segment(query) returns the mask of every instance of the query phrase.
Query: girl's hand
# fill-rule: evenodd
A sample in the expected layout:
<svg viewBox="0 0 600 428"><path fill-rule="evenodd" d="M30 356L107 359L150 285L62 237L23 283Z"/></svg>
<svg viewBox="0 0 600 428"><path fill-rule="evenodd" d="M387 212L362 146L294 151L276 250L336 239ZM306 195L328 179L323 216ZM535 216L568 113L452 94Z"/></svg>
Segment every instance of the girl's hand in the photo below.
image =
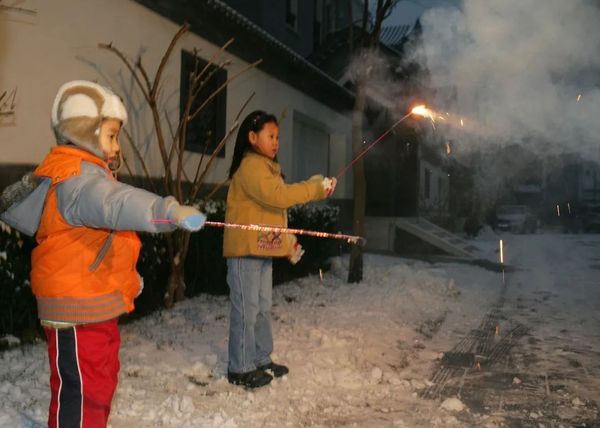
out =
<svg viewBox="0 0 600 428"><path fill-rule="evenodd" d="M337 179L334 177L328 178L330 177L326 177L322 180L322 184L324 189L326 193L326 197L330 197L334 192L337 184Z"/></svg>
<svg viewBox="0 0 600 428"><path fill-rule="evenodd" d="M305 251L302 247L298 242L296 237L294 235L293 237L292 252L289 257L288 256L290 262L294 265L298 263L302 257L305 252Z"/></svg>

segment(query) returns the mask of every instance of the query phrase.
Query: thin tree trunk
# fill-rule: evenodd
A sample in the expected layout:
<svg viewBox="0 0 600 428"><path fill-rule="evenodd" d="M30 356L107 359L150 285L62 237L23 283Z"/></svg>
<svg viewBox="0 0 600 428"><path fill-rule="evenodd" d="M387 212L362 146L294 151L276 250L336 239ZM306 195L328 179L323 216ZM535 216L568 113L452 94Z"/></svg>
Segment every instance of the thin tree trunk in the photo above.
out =
<svg viewBox="0 0 600 428"><path fill-rule="evenodd" d="M184 299L185 286L185 282L184 267L183 263L177 263L179 264L172 263L167 283L167 288L164 299L165 307L168 308L172 308L175 302L180 301Z"/></svg>
<svg viewBox="0 0 600 428"><path fill-rule="evenodd" d="M366 203L366 181L364 167L363 158L359 158L353 166L354 201L353 218L353 233L358 236L364 236L365 207ZM361 72L356 89L356 95L352 119L352 143L354 156L357 156L363 148L363 119L366 100L366 91L364 79L364 74ZM351 248L348 282L353 283L361 282L363 278L363 251L362 246L353 244Z"/></svg>
<svg viewBox="0 0 600 428"><path fill-rule="evenodd" d="M178 230L171 234L167 240L170 251L170 263L171 267L164 296L165 307L170 308L178 301L184 300L186 287L185 280L185 260L188 250L190 232Z"/></svg>

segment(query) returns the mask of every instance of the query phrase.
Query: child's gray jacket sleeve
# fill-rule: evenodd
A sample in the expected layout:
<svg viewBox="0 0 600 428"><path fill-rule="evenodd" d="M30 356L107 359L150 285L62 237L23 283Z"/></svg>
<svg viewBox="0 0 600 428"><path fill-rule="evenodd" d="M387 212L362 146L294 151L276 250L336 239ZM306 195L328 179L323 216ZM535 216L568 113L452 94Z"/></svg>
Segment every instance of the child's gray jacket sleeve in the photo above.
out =
<svg viewBox="0 0 600 428"><path fill-rule="evenodd" d="M58 184L56 188L58 200L58 209L65 220L71 225L118 230L127 230L151 232L160 232L171 231L176 228L174 224L153 222L152 219L168 219L173 209L180 204L172 197L161 197L145 190L128 185L109 178L101 167L85 161L81 165L81 174Z"/></svg>
<svg viewBox="0 0 600 428"><path fill-rule="evenodd" d="M0 220L23 233L29 236L33 236L38 229L47 193L50 186L50 179L36 179L31 172L23 176L21 180L7 187L0 196Z"/></svg>

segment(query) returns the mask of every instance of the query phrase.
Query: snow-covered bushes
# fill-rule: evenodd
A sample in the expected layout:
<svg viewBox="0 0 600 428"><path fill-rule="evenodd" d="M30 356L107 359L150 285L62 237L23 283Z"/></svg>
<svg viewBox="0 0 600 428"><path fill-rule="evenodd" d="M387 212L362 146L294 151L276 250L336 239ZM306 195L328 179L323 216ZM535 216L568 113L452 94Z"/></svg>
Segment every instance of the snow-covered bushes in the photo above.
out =
<svg viewBox="0 0 600 428"><path fill-rule="evenodd" d="M35 300L31 292L29 279L30 267L30 253L34 244L33 240L23 236L0 221L0 338L10 334L21 337L30 335L26 332L35 331L37 324L37 309Z"/></svg>

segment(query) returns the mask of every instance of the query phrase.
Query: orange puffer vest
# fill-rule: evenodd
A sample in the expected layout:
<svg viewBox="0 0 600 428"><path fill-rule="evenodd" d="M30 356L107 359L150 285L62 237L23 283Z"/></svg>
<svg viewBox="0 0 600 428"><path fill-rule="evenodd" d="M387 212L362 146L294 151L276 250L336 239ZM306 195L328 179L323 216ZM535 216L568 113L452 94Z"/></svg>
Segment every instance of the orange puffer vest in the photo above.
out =
<svg viewBox="0 0 600 428"><path fill-rule="evenodd" d="M80 175L82 161L94 163L106 169L107 179L113 178L102 160L80 149L56 145L34 172L36 176L50 178L51 182L36 237L38 245L32 252L31 286L38 303L38 317L43 320L77 323L89 323L109 320L134 309L133 301L140 289L140 278L135 270L141 244L135 232L98 229L82 226L73 226L67 223L59 212L56 185L67 179Z"/></svg>

